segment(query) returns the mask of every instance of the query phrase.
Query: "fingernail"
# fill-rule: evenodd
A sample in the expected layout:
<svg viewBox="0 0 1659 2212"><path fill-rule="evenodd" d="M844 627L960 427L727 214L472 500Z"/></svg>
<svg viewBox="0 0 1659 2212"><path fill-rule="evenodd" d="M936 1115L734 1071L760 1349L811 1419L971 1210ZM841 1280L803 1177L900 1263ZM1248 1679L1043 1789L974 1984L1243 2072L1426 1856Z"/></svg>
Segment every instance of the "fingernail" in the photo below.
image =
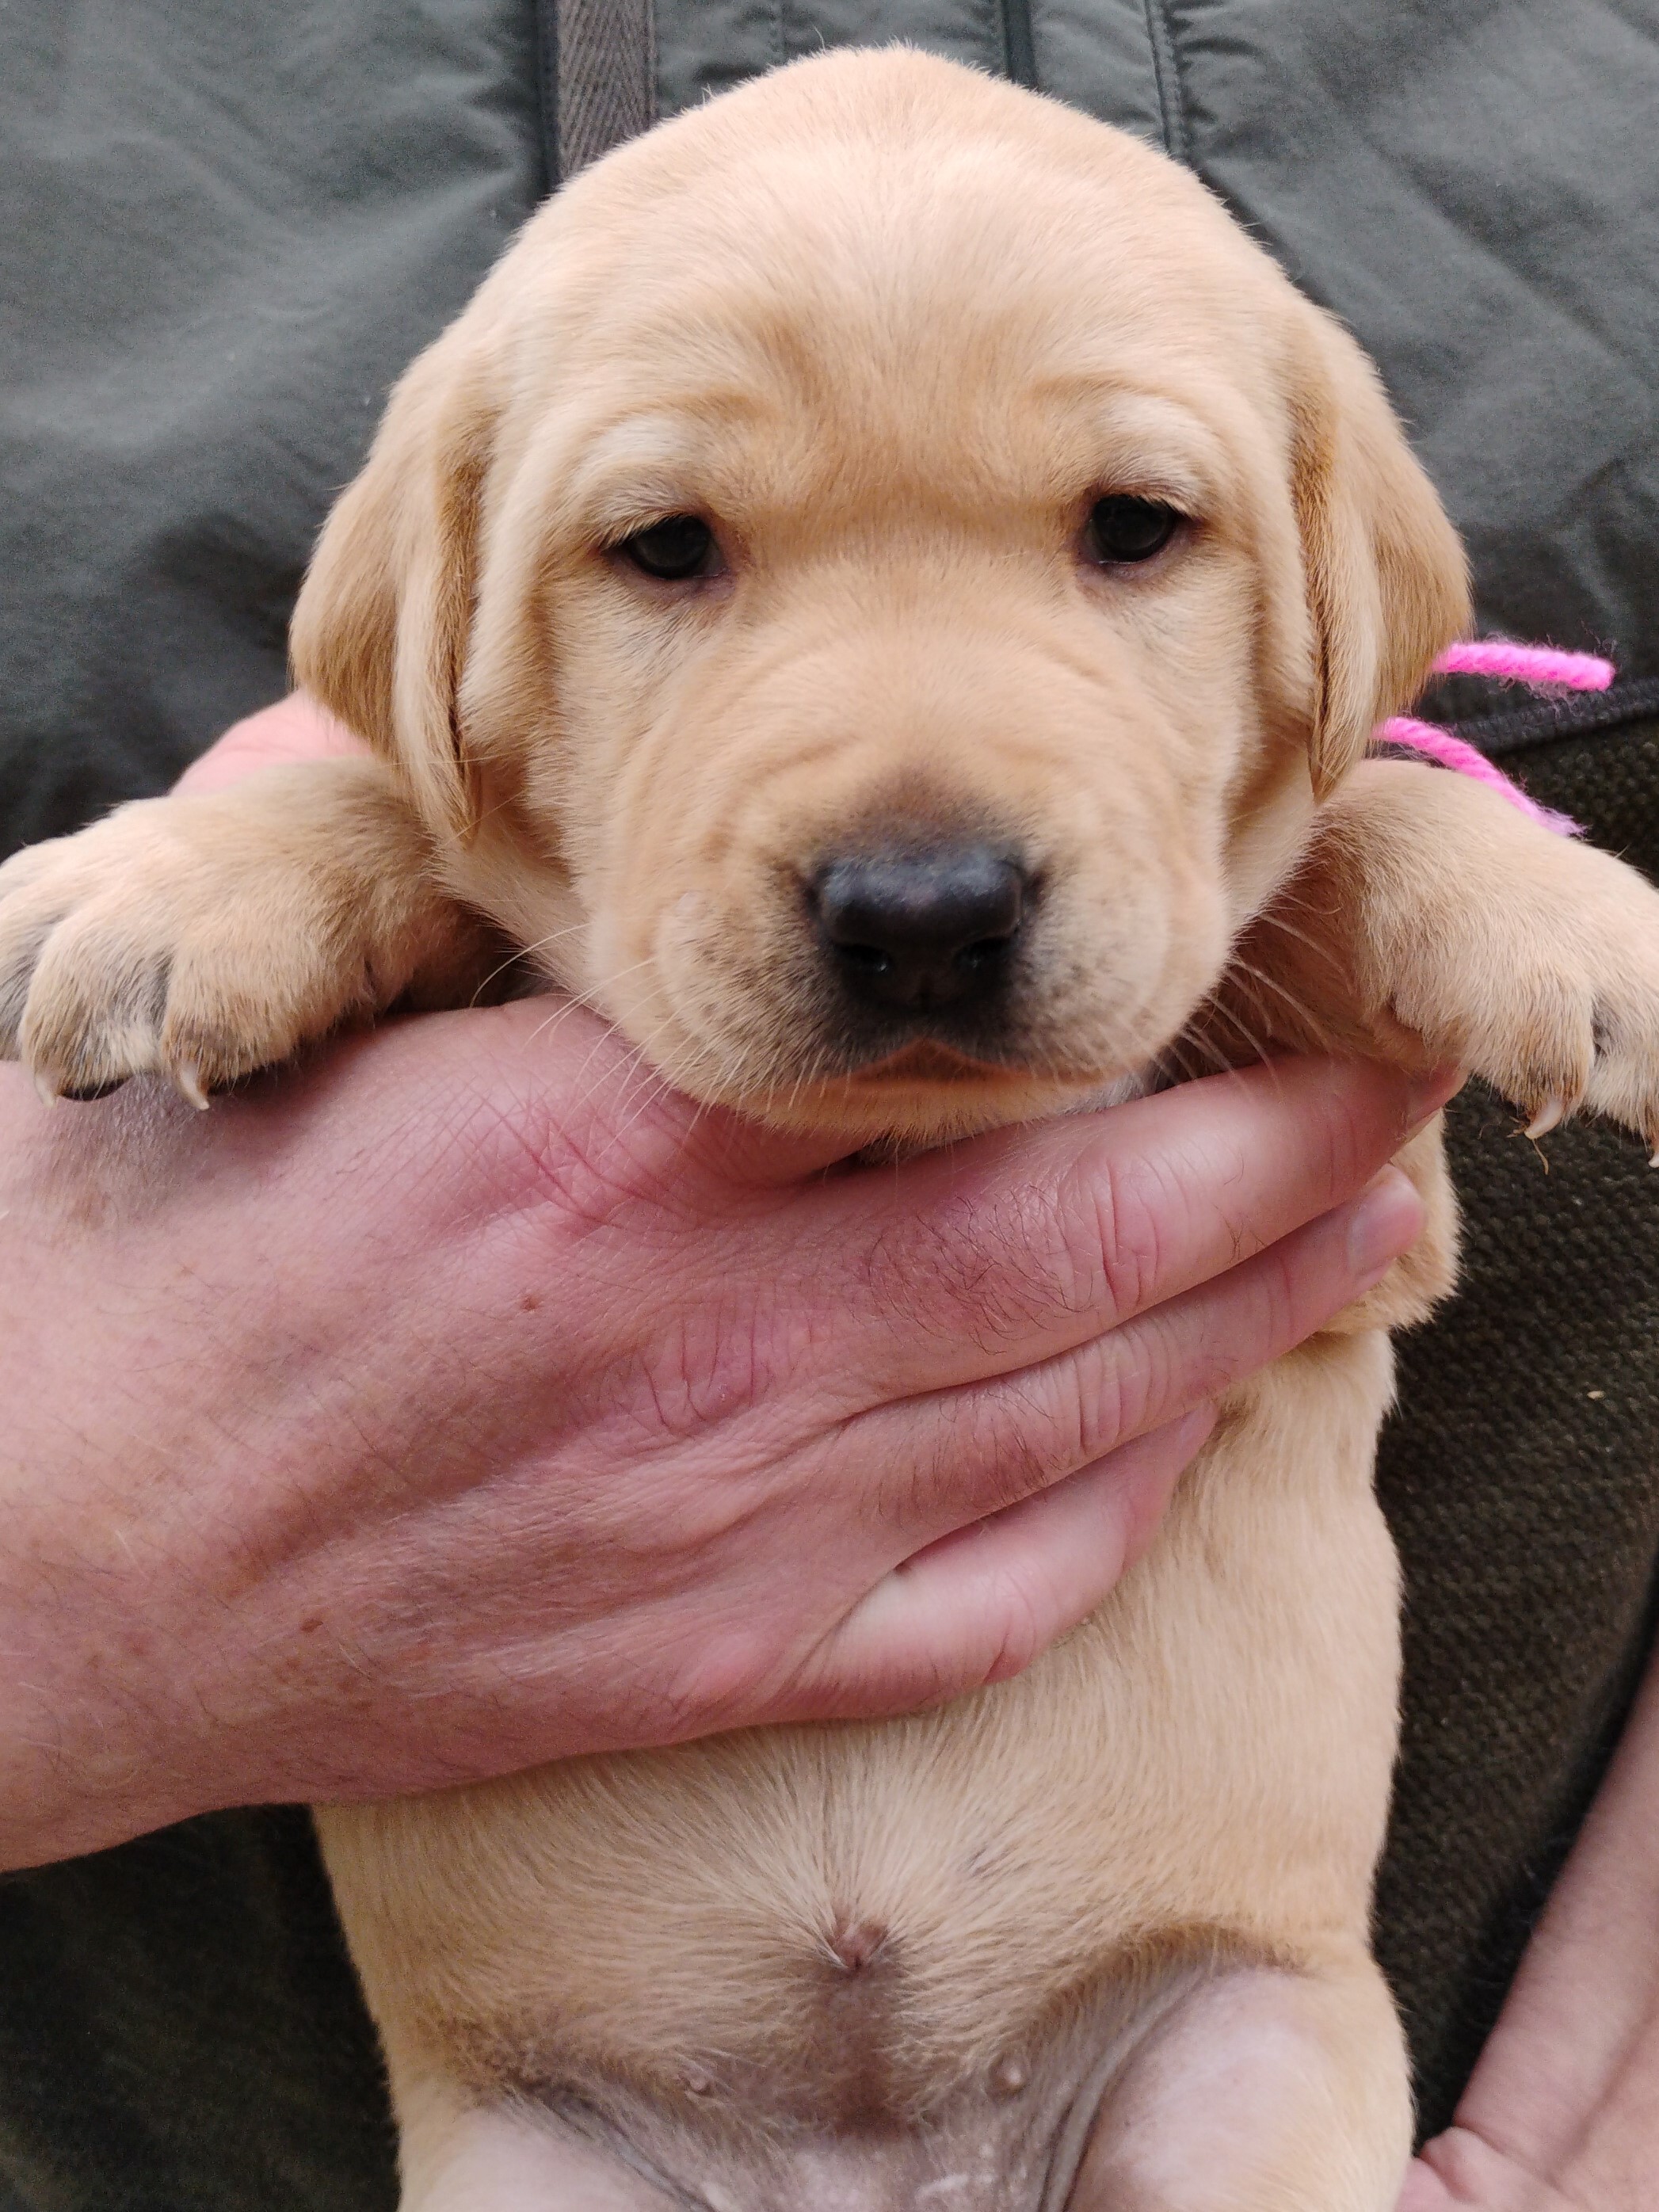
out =
<svg viewBox="0 0 1659 2212"><path fill-rule="evenodd" d="M1455 1094L1465 1079L1465 1071L1455 1063L1446 1063L1413 1076L1408 1085L1407 1099L1408 1129L1414 1133Z"/></svg>
<svg viewBox="0 0 1659 2212"><path fill-rule="evenodd" d="M1425 1206L1407 1176L1392 1164L1382 1169L1352 1204L1346 1228L1347 1257L1357 1279L1373 1280L1414 1242L1424 1224Z"/></svg>

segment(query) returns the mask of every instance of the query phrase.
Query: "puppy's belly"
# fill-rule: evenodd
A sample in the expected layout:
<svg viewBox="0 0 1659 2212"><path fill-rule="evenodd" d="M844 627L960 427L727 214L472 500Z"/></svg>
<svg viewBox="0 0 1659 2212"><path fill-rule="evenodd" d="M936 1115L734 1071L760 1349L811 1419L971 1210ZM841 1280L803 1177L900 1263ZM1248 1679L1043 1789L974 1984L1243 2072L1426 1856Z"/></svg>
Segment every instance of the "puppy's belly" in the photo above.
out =
<svg viewBox="0 0 1659 2212"><path fill-rule="evenodd" d="M1074 2043L1080 2008L1104 2025L1176 1972L1231 1957L1291 1966L1364 1942L1372 1870L1383 1832L1396 1728L1396 1565L1370 1482L1376 1432L1391 1382L1387 1339L1370 1332L1306 1346L1249 1386L1188 1476L1153 1548L1091 1620L1019 1679L908 1721L754 1730L659 1753L586 1759L423 1799L320 1810L318 1823L344 1923L395 2069L444 2078L483 2094L661 2102L725 2104L815 2126L911 2119L974 2084L1041 2064L1045 2046Z"/></svg>

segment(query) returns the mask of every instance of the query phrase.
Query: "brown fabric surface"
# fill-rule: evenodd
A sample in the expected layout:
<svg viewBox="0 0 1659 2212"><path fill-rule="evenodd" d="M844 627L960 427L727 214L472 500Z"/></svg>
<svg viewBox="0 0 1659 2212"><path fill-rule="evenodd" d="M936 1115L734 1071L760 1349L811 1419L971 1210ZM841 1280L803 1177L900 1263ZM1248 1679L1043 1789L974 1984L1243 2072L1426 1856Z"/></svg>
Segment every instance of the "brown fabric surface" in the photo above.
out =
<svg viewBox="0 0 1659 2212"><path fill-rule="evenodd" d="M1425 2135L1446 2124L1615 1739L1650 1639L1655 1560L1659 1555L1659 1181L1638 1140L1602 1124L1567 1127L1534 1149L1504 1103L1473 1090L1450 1109L1453 1164L1465 1214L1465 1273L1461 1292L1430 1326L1400 1342L1400 1410L1384 1436L1378 1481L1406 1570L1406 1723L1393 1828L1376 1901L1380 1951L1404 2008L1419 2070L1420 2115ZM1659 723L1538 747L1511 764L1534 795L1583 823L1592 836L1659 879Z"/></svg>
<svg viewBox="0 0 1659 2212"><path fill-rule="evenodd" d="M0 2212L392 2212L397 2203L394 2136L373 2033L358 1996L307 1814L292 1808L211 1814L89 1856L0 1879Z"/></svg>

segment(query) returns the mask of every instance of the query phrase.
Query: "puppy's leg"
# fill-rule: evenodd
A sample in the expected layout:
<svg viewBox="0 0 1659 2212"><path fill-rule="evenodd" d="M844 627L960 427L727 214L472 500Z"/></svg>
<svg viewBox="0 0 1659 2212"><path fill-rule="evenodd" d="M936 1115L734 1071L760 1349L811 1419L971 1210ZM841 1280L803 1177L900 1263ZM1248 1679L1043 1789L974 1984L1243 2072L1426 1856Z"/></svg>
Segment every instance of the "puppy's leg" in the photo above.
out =
<svg viewBox="0 0 1659 2212"><path fill-rule="evenodd" d="M0 867L0 1056L21 1058L46 1094L94 1095L141 1073L161 1073L196 1100L350 1018L370 1016L413 990L434 1004L455 994L483 956L479 928L437 885L429 841L386 769L375 761L350 759L273 767L224 792L137 802L80 834L22 851Z"/></svg>
<svg viewBox="0 0 1659 2212"><path fill-rule="evenodd" d="M1395 2011L1378 1968L1358 1947L1316 1974L1239 1967L1201 1984L1164 2017L1107 2091L1066 2212L1392 2212L1411 2153L1412 2107L1403 2040Z"/></svg>
<svg viewBox="0 0 1659 2212"><path fill-rule="evenodd" d="M546 2116L505 2103L481 2104L451 2085L428 2076L402 2082L398 2095L403 2185L399 2212L674 2212L682 2201L659 2190L653 2182Z"/></svg>
<svg viewBox="0 0 1659 2212"><path fill-rule="evenodd" d="M1542 829L1485 786L1421 764L1373 761L1356 770L1328 803L1310 861L1253 933L1246 955L1271 976L1277 1005L1297 999L1329 1018L1330 1036L1403 1057L1458 1060L1528 1112L1540 1130L1578 1108L1612 1115L1659 1146L1659 890L1613 855Z"/></svg>

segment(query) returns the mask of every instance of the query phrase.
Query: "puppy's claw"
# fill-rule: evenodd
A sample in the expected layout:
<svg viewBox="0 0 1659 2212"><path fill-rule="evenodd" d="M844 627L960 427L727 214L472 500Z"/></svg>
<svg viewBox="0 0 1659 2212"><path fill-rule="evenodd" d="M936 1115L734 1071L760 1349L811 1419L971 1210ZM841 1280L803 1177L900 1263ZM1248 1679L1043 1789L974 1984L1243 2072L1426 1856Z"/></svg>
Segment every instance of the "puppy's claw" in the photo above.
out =
<svg viewBox="0 0 1659 2212"><path fill-rule="evenodd" d="M33 1085L43 1103L49 1107L57 1103L60 1095L59 1088L55 1079L43 1070L36 1070L33 1077Z"/></svg>
<svg viewBox="0 0 1659 2212"><path fill-rule="evenodd" d="M1528 1139L1535 1140L1548 1133L1559 1126L1567 1111L1566 1101L1559 1096L1553 1096L1545 1101L1528 1125L1524 1133Z"/></svg>
<svg viewBox="0 0 1659 2212"><path fill-rule="evenodd" d="M201 1081L199 1068L194 1062L182 1062L175 1069L173 1076L176 1087L187 1102L199 1110L207 1110L210 1103L210 1099Z"/></svg>

